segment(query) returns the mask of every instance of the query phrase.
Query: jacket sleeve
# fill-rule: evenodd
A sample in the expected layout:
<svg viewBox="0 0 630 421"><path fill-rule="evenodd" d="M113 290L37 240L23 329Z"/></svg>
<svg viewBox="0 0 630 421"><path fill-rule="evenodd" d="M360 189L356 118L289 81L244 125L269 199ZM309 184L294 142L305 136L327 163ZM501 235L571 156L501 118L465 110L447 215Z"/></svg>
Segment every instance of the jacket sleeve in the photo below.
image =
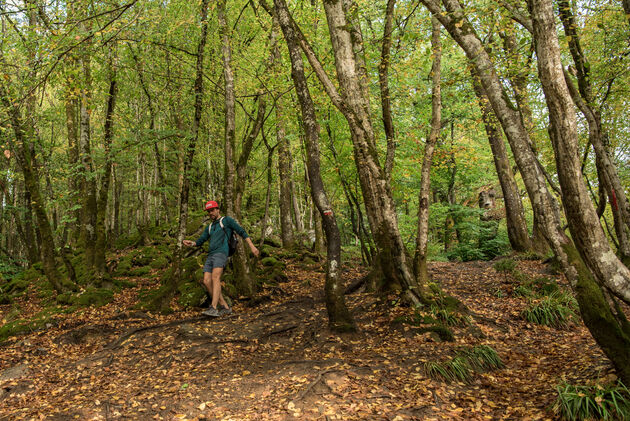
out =
<svg viewBox="0 0 630 421"><path fill-rule="evenodd" d="M244 239L248 238L249 236L245 230L240 226L236 220L228 216L224 219L227 221L227 225L235 232Z"/></svg>
<svg viewBox="0 0 630 421"><path fill-rule="evenodd" d="M205 227L202 233L198 239L196 241L196 246L201 246L209 237L209 225Z"/></svg>

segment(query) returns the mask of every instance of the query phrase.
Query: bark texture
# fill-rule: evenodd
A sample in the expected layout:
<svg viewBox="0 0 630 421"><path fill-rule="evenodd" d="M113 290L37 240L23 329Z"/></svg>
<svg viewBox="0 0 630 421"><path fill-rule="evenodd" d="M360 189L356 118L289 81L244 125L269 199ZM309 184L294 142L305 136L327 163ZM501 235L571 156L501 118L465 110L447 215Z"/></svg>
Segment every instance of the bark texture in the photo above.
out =
<svg viewBox="0 0 630 421"><path fill-rule="evenodd" d="M320 172L319 131L314 105L307 85L300 48L289 16L288 9L284 0L274 0L274 9L286 40L291 60L291 73L300 105L305 131L305 141L308 177L310 182L312 199L320 215L327 242L327 256L325 290L327 310L331 329L338 331L357 330L345 302L343 284L340 276L341 262L341 241L335 215L328 199Z"/></svg>
<svg viewBox="0 0 630 421"><path fill-rule="evenodd" d="M416 244L413 266L414 273L420 284L426 284L429 280L427 261L429 208L430 182L430 174L434 150L439 137L442 125L441 118L442 113L441 90L441 57L442 53L440 35L441 26L435 17L432 17L432 37L431 41L433 58L433 62L431 70L432 84L432 113L429 136L426 141L420 177L420 184Z"/></svg>
<svg viewBox="0 0 630 421"><path fill-rule="evenodd" d="M506 222L509 241L513 250L523 252L529 250L532 245L529 236L522 203L514 175L510 165L507 149L504 143L498 122L491 108L485 93L474 70L472 71L473 86L481 109L484 126L493 155L493 159L503 194L506 214Z"/></svg>

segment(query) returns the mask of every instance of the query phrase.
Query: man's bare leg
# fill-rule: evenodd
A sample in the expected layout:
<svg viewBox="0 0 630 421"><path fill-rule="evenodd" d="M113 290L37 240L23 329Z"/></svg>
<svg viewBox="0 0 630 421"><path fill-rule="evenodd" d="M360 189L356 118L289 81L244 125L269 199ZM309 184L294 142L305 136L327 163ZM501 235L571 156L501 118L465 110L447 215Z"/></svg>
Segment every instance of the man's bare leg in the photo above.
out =
<svg viewBox="0 0 630 421"><path fill-rule="evenodd" d="M212 277L212 289L211 287L212 295L212 306L216 309L218 304L221 304L224 308L228 308L227 304L223 297L221 290L221 277L223 272L223 268L217 267L212 269L211 279Z"/></svg>

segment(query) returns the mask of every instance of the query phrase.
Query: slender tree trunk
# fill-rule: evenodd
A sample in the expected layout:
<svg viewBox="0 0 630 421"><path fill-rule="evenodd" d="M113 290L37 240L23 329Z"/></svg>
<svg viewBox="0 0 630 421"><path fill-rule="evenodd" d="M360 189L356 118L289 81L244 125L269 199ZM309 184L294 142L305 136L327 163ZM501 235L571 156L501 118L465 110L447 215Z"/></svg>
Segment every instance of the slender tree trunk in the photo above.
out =
<svg viewBox="0 0 630 421"><path fill-rule="evenodd" d="M242 144L241 153L236 168L236 175L234 196L233 215L237 220L242 220L242 199L245 191L247 163L252 150L254 141L257 137L262 127L264 121L266 106L264 98L258 97L258 110L256 119ZM235 287L239 293L251 297L256 291L256 284L250 273L250 268L248 264L247 253L245 248L243 242L239 242L237 251L232 257L232 266L234 271Z"/></svg>
<svg viewBox="0 0 630 421"><path fill-rule="evenodd" d="M233 215L234 211L235 178L236 174L234 154L235 152L235 108L234 75L231 62L231 50L229 30L226 13L226 0L218 0L217 5L217 14L222 47L222 54L225 100L225 109L224 148L225 154L223 207L227 215Z"/></svg>
<svg viewBox="0 0 630 421"><path fill-rule="evenodd" d="M336 331L357 330L345 303L344 290L340 274L341 256L341 244L339 231L334 213L327 196L320 173L319 128L316 117L315 110L304 73L302 57L289 15L286 3L282 0L274 0L274 9L286 40L291 60L292 72L291 72L300 104L305 130L305 142L307 157L307 167L313 201L319 212L327 240L327 258L325 287L326 301L330 328Z"/></svg>
<svg viewBox="0 0 630 421"><path fill-rule="evenodd" d="M385 175L386 179L390 180L394 162L394 158L396 146L394 126L391 110L391 100L388 82L388 74L391 56L390 53L392 40L394 7L396 0L388 0L385 15L385 23L383 33L383 39L381 47L381 62L378 69L379 73L379 81L381 100L382 116L387 143L387 150L385 164Z"/></svg>
<svg viewBox="0 0 630 421"><path fill-rule="evenodd" d="M93 270L95 261L96 243L96 235L95 231L96 219L96 180L91 153L91 130L90 126L92 78L91 75L91 57L88 50L83 50L80 59L82 74L82 86L80 100L80 109L79 120L80 124L79 143L79 156L81 164L81 180L82 186L81 190L82 206L81 229L81 244L85 251L85 262L86 266L89 270Z"/></svg>
<svg viewBox="0 0 630 421"><path fill-rule="evenodd" d="M284 118L285 112L284 106L282 98L277 98L275 102L276 120L276 136L278 148L278 168L280 196L279 198L280 218L280 233L282 244L284 248L290 248L295 246L295 239L291 215L292 197L292 169L290 145L289 140L286 136L285 122ZM277 35L278 27L277 18L274 14L273 20L272 39L272 68L275 73L279 73L279 69L281 56L277 41Z"/></svg>
<svg viewBox="0 0 630 421"><path fill-rule="evenodd" d="M173 275L168 285L169 293L162 297L157 305L164 306L181 281L182 269L183 245L183 241L186 235L186 229L188 218L188 208L190 184L189 173L192 163L199 134L199 128L201 120L203 104L203 74L204 52L207 39L208 25L208 8L209 0L202 0L200 7L200 21L201 25L199 42L197 46L196 61L196 73L193 87L194 97L194 111L193 122L188 139L183 164L182 177L182 181L179 198L179 221L177 235L177 241L173 261Z"/></svg>
<svg viewBox="0 0 630 421"><path fill-rule="evenodd" d="M116 71L116 46L114 46L110 63L110 78L106 109L103 137L103 141L105 156L105 163L104 174L102 178L97 206L95 266L98 277L102 279L106 272L106 255L107 245L106 214L112 170L112 165L111 146L113 134L113 121L118 89Z"/></svg>
<svg viewBox="0 0 630 421"><path fill-rule="evenodd" d="M261 232L259 246L263 245L266 238L266 234L267 226L269 218L269 213L271 197L271 193L273 182L273 154L274 148L270 147L265 139L265 146L266 144L268 152L267 159L267 189L265 197L265 209L262 221L261 222ZM263 135L263 140L265 138Z"/></svg>
<svg viewBox="0 0 630 421"><path fill-rule="evenodd" d="M421 285L427 284L429 280L427 261L428 237L429 207L430 181L430 174L434 150L442 128L441 75L441 62L442 50L440 38L440 32L441 26L435 17L431 17L433 35L431 39L433 62L430 74L432 78L432 114L430 126L430 132L425 144L424 154L420 176L420 184L416 244L413 265L414 274Z"/></svg>
<svg viewBox="0 0 630 421"><path fill-rule="evenodd" d="M5 78L0 83L0 99L11 122L15 138L13 150L23 174L25 186L30 195L30 199L41 234L42 242L46 246L41 248L43 267L44 273L54 289L59 293L63 292L65 288L63 284L64 280L57 267L55 242L53 234L45 208L45 204L39 186L39 176L37 166L33 165L34 161L30 147L29 132L24 129L24 124L17 105L9 100L10 96L7 87L10 80ZM0 51L0 62L4 63L4 59Z"/></svg>
<svg viewBox="0 0 630 421"><path fill-rule="evenodd" d="M532 247L527 228L523 207L516 182L510 165L507 150L500 132L499 126L488 102L487 97L476 75L474 70L471 69L474 89L482 112L482 116L486 133L490 144L497 174L502 190L504 199L506 214L506 221L509 241L513 250L521 252L527 251Z"/></svg>

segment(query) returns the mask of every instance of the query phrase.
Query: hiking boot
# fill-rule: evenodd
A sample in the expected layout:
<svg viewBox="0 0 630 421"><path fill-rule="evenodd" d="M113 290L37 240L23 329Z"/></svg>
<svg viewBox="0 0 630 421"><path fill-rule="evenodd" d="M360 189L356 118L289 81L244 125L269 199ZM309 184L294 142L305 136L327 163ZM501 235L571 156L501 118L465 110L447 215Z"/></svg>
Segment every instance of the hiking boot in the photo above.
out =
<svg viewBox="0 0 630 421"><path fill-rule="evenodd" d="M220 316L219 312L216 308L212 307L209 307L208 309L202 312L203 315L211 317L218 317Z"/></svg>
<svg viewBox="0 0 630 421"><path fill-rule="evenodd" d="M228 307L219 306L219 315L223 316L224 315L228 315L232 314L232 309Z"/></svg>

